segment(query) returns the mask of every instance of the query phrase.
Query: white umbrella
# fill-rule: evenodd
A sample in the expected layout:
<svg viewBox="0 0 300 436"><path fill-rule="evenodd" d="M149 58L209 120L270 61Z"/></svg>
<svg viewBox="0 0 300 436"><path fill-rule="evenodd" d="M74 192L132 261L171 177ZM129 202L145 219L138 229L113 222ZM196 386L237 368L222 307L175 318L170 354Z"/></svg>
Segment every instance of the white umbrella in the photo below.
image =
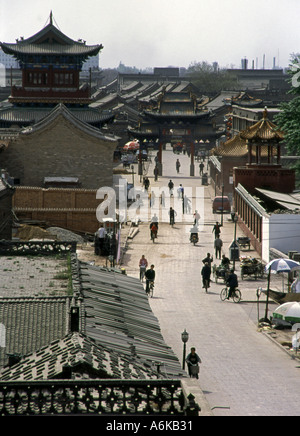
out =
<svg viewBox="0 0 300 436"><path fill-rule="evenodd" d="M280 259L275 259L271 261L265 266L265 270L273 273L288 272L300 269L300 263L288 258L278 258Z"/></svg>
<svg viewBox="0 0 300 436"><path fill-rule="evenodd" d="M272 271L272 273L289 272L297 270L300 270L300 263L288 258L278 258L280 259L275 259L271 261L265 266L265 270L268 271L268 279L267 296L266 303L265 316L264 320L268 323L267 313L268 315L269 292L270 288L270 275Z"/></svg>
<svg viewBox="0 0 300 436"><path fill-rule="evenodd" d="M279 306L274 310L273 315L273 319L277 320L284 321L291 324L298 323L300 323L300 303L298 302L288 302Z"/></svg>

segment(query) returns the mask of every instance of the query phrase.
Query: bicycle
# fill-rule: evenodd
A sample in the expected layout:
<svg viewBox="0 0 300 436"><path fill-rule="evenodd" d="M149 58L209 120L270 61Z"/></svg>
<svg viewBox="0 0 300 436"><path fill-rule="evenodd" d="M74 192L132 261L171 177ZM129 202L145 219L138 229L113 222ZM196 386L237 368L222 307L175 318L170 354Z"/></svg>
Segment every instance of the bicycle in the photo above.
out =
<svg viewBox="0 0 300 436"><path fill-rule="evenodd" d="M237 288L236 287L232 294L230 298L232 298L235 303L239 303L241 299L241 293L239 289ZM228 287L222 289L220 295L220 299L223 301L227 299L228 299L229 289Z"/></svg>
<svg viewBox="0 0 300 436"><path fill-rule="evenodd" d="M143 283L143 281L145 274L146 270L146 266L140 266L140 279Z"/></svg>
<svg viewBox="0 0 300 436"><path fill-rule="evenodd" d="M154 244L155 238L157 238L157 231L155 231L151 230L151 239Z"/></svg>
<svg viewBox="0 0 300 436"><path fill-rule="evenodd" d="M152 281L150 281L149 284L148 292L147 290L146 292L148 296L148 297L152 298L153 297L154 287L154 282Z"/></svg>
<svg viewBox="0 0 300 436"><path fill-rule="evenodd" d="M203 282L203 286L205 289L206 293L208 292L207 290L210 286L210 280L208 279L204 279Z"/></svg>

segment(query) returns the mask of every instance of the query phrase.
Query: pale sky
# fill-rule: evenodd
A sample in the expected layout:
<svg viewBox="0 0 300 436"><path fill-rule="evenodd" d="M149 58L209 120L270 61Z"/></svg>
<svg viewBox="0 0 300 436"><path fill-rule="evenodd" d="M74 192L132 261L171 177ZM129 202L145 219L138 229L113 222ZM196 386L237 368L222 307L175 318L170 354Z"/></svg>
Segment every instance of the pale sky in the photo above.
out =
<svg viewBox="0 0 300 436"><path fill-rule="evenodd" d="M300 52L300 0L135 0L0 0L0 42L13 42L21 36L28 38L44 27L52 9L55 24L63 33L75 40L82 38L88 45L102 44L104 47L100 55L100 68L116 68L121 61L125 65L139 68L172 66L177 67L186 67L195 62L205 61L211 63L215 61L222 67L233 67L240 68L242 58L248 58L248 67L252 69L252 62L262 69L265 54L265 68L272 68L274 56L276 60L276 66L284 67L288 66L291 54Z"/></svg>

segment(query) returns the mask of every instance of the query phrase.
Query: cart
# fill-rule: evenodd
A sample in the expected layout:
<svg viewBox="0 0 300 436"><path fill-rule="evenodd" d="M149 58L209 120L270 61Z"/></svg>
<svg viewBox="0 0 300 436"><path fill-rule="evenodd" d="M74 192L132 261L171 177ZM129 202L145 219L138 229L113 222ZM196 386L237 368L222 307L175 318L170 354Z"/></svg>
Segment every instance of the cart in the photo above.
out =
<svg viewBox="0 0 300 436"><path fill-rule="evenodd" d="M247 257L245 258L241 258L240 269L241 267L241 278L242 280L247 276L249 277L253 275L256 281L259 276L259 278L263 278L264 272L264 266L261 261L255 258L251 257Z"/></svg>
<svg viewBox="0 0 300 436"><path fill-rule="evenodd" d="M248 248L249 251L250 249L250 238L248 237L238 237L237 240L237 242L241 248L249 247Z"/></svg>
<svg viewBox="0 0 300 436"><path fill-rule="evenodd" d="M212 270L215 281L217 283L219 278L220 279L223 280L223 281L225 284L229 275L229 267L224 267L226 266L220 265L218 266L214 264Z"/></svg>

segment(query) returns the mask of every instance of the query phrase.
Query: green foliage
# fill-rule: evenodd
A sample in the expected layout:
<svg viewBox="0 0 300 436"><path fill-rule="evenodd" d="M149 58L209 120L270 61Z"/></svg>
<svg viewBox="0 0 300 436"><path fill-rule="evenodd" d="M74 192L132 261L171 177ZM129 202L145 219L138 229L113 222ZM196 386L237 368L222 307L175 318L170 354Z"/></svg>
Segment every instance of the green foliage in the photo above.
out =
<svg viewBox="0 0 300 436"><path fill-rule="evenodd" d="M189 66L186 76L199 90L205 94L215 94L228 89L232 90L237 89L237 80L236 76L228 73L226 69L217 69L212 65L204 61L198 63L194 63Z"/></svg>

